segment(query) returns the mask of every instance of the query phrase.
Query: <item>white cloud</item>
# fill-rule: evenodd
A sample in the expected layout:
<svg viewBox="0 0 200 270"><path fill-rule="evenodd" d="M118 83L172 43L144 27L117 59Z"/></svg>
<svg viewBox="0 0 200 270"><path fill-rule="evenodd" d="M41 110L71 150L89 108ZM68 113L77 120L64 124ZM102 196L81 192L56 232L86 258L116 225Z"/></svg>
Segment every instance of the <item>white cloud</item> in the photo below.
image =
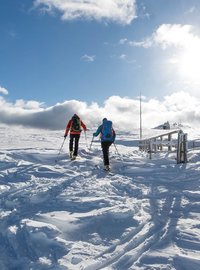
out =
<svg viewBox="0 0 200 270"><path fill-rule="evenodd" d="M42 103L35 101L25 101L21 99L18 100L17 99L14 105L16 108L20 108L33 110L37 110L41 108L43 104L44 103Z"/></svg>
<svg viewBox="0 0 200 270"><path fill-rule="evenodd" d="M87 62L94 62L96 57L93 55L88 55L86 54L82 56L81 59Z"/></svg>
<svg viewBox="0 0 200 270"><path fill-rule="evenodd" d="M184 14L193 13L198 10L197 9L195 6L191 6L193 7L190 7L188 11L184 12L186 13Z"/></svg>
<svg viewBox="0 0 200 270"><path fill-rule="evenodd" d="M127 55L125 54L121 54L119 57L120 60L126 60L127 59Z"/></svg>
<svg viewBox="0 0 200 270"><path fill-rule="evenodd" d="M8 90L3 87L0 86L0 94L8 95Z"/></svg>
<svg viewBox="0 0 200 270"><path fill-rule="evenodd" d="M61 14L61 20L71 20L78 19L82 18L82 19L103 21L113 21L122 24L130 24L133 19L136 18L136 0L77 0L34 0L34 6L40 8L44 12L52 13L54 10L58 10Z"/></svg>
<svg viewBox="0 0 200 270"><path fill-rule="evenodd" d="M11 31L8 33L10 37L11 38L13 39L16 38L17 34L13 31Z"/></svg>
<svg viewBox="0 0 200 270"><path fill-rule="evenodd" d="M169 63L176 65L176 70L179 75L183 78L190 81L192 83L200 83L199 71L200 67L200 38L196 33L195 35L195 30L193 26L189 25L178 25L180 24L173 25L165 24L160 26L152 36L152 43L159 45L164 49L171 47L177 48L176 54L169 59Z"/></svg>
<svg viewBox="0 0 200 270"><path fill-rule="evenodd" d="M123 45L124 44L128 43L128 39L126 38L122 38L124 39L120 39L119 44Z"/></svg>
<svg viewBox="0 0 200 270"><path fill-rule="evenodd" d="M200 85L200 78L199 74L200 66L200 37L195 33L195 29L192 25L170 24L161 24L155 31L151 36L147 37L143 40L139 41L131 41L125 38L121 39L118 43L122 45L127 45L137 47L149 48L155 46L159 47L163 50L170 52L171 56L168 53L168 59L166 62L173 72L174 78L176 73L176 79L182 81L182 87L186 87L184 81L188 81L196 93L195 85Z"/></svg>
<svg viewBox="0 0 200 270"><path fill-rule="evenodd" d="M162 46L163 50L170 46L181 47L187 48L191 46L192 44L196 43L200 44L200 38L193 33L194 29L193 26L189 25L183 25L177 24L173 25L169 24L163 24L158 28L152 36L152 43L154 43Z"/></svg>
<svg viewBox="0 0 200 270"><path fill-rule="evenodd" d="M190 48L190 46L195 46L200 45L200 37L196 35L195 36L194 30L195 31L194 27L192 25L170 24L161 24L155 31L151 36L145 38L144 40L140 41L131 41L125 38L120 40L119 43L122 44L126 44L132 46L148 48L154 46L161 46L162 49L165 49L169 47L186 48Z"/></svg>
<svg viewBox="0 0 200 270"><path fill-rule="evenodd" d="M119 44L122 45L127 45L133 47L141 47L148 48L152 46L153 45L153 41L152 38L146 38L145 40L141 41L131 41L126 38L122 39L120 39Z"/></svg>
<svg viewBox="0 0 200 270"><path fill-rule="evenodd" d="M53 106L45 108L43 104L36 101L28 101L18 100L14 103L9 103L2 97L0 97L0 123L11 125L21 125L38 128L53 129L59 129L64 130L67 122L75 112L83 119L89 128L96 128L101 122L104 117L106 117L112 120L117 131L118 130L125 130L130 131L135 128L139 128L139 98L133 99L126 97L113 96L105 100L103 107L96 103L88 104L87 103L75 100L71 100L56 104ZM161 101L155 98L150 99L150 100L143 98L142 105L142 110L143 126L150 128L154 127L167 121L185 123L191 125L200 125L200 100L188 93L184 92L177 92L165 97Z"/></svg>
<svg viewBox="0 0 200 270"><path fill-rule="evenodd" d="M137 66L136 64L136 60L132 58L126 54L122 54L116 57L118 58L118 59L129 64L134 64L135 69L136 68L139 68L138 64Z"/></svg>

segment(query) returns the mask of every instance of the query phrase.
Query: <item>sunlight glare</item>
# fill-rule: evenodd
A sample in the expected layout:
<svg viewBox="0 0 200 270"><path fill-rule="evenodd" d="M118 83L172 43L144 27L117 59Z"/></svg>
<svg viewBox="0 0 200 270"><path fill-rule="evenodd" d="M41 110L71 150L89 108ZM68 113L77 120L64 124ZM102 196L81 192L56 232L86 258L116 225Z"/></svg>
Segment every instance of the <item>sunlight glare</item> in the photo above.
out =
<svg viewBox="0 0 200 270"><path fill-rule="evenodd" d="M194 47L188 48L185 50L184 50L180 56L179 63L179 71L182 76L185 76L183 77L189 79L200 82L200 73L199 75L200 69L200 49L193 46Z"/></svg>

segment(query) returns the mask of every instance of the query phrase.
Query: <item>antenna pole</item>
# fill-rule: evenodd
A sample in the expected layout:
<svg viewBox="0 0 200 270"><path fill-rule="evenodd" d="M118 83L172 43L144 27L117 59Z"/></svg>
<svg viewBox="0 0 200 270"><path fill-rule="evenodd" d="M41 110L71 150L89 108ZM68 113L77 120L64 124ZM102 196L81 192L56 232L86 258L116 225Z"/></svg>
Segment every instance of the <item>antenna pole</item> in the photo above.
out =
<svg viewBox="0 0 200 270"><path fill-rule="evenodd" d="M142 138L142 112L141 99L141 91L140 93L140 141Z"/></svg>

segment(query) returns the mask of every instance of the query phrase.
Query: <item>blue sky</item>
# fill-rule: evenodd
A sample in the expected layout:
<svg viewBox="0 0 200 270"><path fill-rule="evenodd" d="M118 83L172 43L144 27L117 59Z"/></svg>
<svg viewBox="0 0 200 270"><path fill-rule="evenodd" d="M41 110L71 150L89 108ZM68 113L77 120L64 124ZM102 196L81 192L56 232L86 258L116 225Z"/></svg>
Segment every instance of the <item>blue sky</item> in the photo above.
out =
<svg viewBox="0 0 200 270"><path fill-rule="evenodd" d="M194 104L199 104L200 92L200 78L199 74L200 66L200 0L95 0L0 0L0 123L14 123L43 126L52 125L47 121L48 117L54 117L52 128L63 128L58 121L75 112L86 117L92 125L108 114L120 124L126 119L134 124L138 116L138 95L142 92L147 124L156 125L161 121L170 120L184 121L194 119L198 123L200 119L200 112L195 111ZM154 122L149 114L154 111ZM182 103L188 101L187 106L183 107ZM161 113L158 120L155 116ZM133 118L134 113L137 117Z"/></svg>
<svg viewBox="0 0 200 270"><path fill-rule="evenodd" d="M36 100L49 105L66 100L74 99L89 102L93 101L101 103L112 95L135 97L141 91L143 95L148 97L155 96L159 97L176 91L187 90L190 77L185 81L184 73L179 75L173 64L168 62L180 50L180 46L169 44L163 50L165 40L153 44L148 47L143 47L142 42L153 37L161 25L168 25L168 31L172 31L173 25L178 25L177 34L186 24L192 28L184 30L186 35L200 39L199 19L200 11L200 2L196 0L168 0L116 1L112 0L104 1L107 6L103 7L99 1L70 1L40 0L36 1L26 0L0 0L0 57L1 61L0 70L0 86L8 90L7 100L13 101L17 99ZM112 13L111 3L122 3L127 10L120 15L120 5ZM99 10L99 15L95 10L89 13L88 9L92 7L92 2L96 2ZM68 7L63 5L68 2ZM64 13L67 18L62 18ZM128 8L125 3L129 4Z"/></svg>

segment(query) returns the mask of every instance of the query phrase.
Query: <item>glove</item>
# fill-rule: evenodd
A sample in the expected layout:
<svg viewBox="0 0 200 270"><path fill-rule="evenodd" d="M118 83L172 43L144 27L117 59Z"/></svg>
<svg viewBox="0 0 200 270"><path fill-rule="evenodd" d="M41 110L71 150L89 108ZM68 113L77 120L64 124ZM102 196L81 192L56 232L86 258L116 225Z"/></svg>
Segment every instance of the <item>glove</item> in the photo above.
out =
<svg viewBox="0 0 200 270"><path fill-rule="evenodd" d="M96 135L96 133L93 133L93 137L97 136Z"/></svg>
<svg viewBox="0 0 200 270"><path fill-rule="evenodd" d="M64 137L66 140L67 135L65 133Z"/></svg>

